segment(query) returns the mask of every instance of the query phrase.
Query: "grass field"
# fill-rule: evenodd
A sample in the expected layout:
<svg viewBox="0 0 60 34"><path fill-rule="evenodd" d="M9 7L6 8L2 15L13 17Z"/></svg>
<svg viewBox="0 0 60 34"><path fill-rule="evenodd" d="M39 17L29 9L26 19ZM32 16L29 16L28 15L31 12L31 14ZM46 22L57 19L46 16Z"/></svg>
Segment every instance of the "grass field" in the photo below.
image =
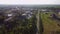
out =
<svg viewBox="0 0 60 34"><path fill-rule="evenodd" d="M60 33L60 27L57 25L57 21L50 18L49 19L51 12L47 13L49 14L45 14L44 12L40 14L42 15L41 16L43 24L44 30L44 34L54 34L54 32L59 31Z"/></svg>

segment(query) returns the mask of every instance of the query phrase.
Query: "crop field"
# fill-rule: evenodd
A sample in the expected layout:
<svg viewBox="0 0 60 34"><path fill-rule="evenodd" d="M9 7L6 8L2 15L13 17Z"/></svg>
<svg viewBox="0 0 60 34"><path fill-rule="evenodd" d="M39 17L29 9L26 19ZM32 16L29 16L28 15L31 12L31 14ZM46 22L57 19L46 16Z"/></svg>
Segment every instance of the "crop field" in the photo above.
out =
<svg viewBox="0 0 60 34"><path fill-rule="evenodd" d="M49 12L46 14L45 12L41 12L41 16L43 24L44 29L44 33L42 34L59 34L60 32L60 26L56 25L59 23L57 22L60 22L60 21L54 20L56 19L54 19L50 16L52 13L53 12Z"/></svg>

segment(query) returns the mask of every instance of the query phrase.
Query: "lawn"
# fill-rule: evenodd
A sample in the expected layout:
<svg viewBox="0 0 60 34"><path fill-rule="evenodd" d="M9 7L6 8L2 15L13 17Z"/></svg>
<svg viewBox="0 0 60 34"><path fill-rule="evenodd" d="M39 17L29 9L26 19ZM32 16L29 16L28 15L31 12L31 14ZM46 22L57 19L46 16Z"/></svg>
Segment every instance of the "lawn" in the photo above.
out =
<svg viewBox="0 0 60 34"><path fill-rule="evenodd" d="M57 21L56 20L52 20L50 17L49 19L51 12L47 13L49 14L41 13L41 16L43 24L44 30L44 34L53 34L55 32L60 30L60 28L57 24Z"/></svg>

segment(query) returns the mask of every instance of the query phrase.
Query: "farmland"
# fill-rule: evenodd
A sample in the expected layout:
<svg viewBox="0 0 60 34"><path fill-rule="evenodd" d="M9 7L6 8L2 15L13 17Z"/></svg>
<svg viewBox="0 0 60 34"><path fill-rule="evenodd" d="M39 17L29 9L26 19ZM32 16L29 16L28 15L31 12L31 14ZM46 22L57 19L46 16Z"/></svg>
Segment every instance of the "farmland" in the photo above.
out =
<svg viewBox="0 0 60 34"><path fill-rule="evenodd" d="M59 31L60 33L60 27L56 24L58 23L57 20L54 19L49 16L53 13L52 12L48 12L47 15L45 12L41 12L41 16L44 28L44 34L52 34L57 31ZM59 20L59 22L60 22L60 21Z"/></svg>

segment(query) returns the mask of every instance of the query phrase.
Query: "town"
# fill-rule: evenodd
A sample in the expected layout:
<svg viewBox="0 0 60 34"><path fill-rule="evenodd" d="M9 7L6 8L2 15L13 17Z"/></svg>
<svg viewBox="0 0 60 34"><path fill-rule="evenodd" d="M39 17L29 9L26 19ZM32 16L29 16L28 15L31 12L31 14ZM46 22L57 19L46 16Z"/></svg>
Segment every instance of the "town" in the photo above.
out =
<svg viewBox="0 0 60 34"><path fill-rule="evenodd" d="M34 6L27 5L21 6L23 5L4 5L2 6L1 4L0 9L0 34L60 34L60 5L32 5Z"/></svg>

